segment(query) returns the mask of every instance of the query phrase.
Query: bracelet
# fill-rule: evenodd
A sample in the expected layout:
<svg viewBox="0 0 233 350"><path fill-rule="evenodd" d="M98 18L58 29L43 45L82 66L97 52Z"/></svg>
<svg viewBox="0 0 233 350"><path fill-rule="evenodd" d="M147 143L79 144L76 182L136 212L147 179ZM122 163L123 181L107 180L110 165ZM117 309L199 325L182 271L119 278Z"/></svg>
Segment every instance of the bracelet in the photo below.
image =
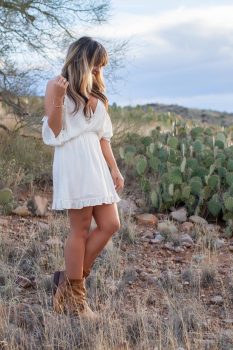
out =
<svg viewBox="0 0 233 350"><path fill-rule="evenodd" d="M53 99L53 104L56 108L63 107L63 103L62 105L55 105L54 101Z"/></svg>

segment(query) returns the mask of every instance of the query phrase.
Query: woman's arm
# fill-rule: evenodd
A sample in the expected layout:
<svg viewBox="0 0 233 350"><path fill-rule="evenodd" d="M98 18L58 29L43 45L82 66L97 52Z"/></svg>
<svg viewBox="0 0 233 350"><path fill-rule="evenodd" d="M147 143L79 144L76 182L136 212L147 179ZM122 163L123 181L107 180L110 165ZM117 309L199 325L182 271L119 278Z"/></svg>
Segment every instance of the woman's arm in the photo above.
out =
<svg viewBox="0 0 233 350"><path fill-rule="evenodd" d="M101 138L100 141L101 148L106 161L111 170L114 168L118 168L113 152L112 153L111 143L107 140L103 138Z"/></svg>
<svg viewBox="0 0 233 350"><path fill-rule="evenodd" d="M63 105L64 97L68 83L65 78L60 75L59 76L52 80L48 81L46 88L45 96L44 101L45 112L48 117L48 124L51 129L56 137L58 136L61 131L62 127L62 121Z"/></svg>
<svg viewBox="0 0 233 350"><path fill-rule="evenodd" d="M111 172L112 177L114 181L115 187L116 185L116 190L121 189L124 187L124 179L117 165L111 146L111 143L107 140L103 138L101 140L100 138L100 143L102 151L102 152L109 167Z"/></svg>

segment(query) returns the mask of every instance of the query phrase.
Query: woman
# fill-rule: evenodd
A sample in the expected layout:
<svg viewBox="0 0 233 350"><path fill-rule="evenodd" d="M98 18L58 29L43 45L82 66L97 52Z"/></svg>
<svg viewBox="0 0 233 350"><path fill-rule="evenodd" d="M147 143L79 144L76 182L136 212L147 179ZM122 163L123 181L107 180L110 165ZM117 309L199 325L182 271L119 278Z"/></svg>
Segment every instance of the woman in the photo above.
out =
<svg viewBox="0 0 233 350"><path fill-rule="evenodd" d="M69 47L61 74L47 83L45 97L45 110L46 114L43 118L42 135L44 143L55 147L53 162L53 198L52 209L57 210L67 209L70 223L70 232L64 248L65 266L65 271L55 271L53 278L54 285L53 296L53 307L56 312L69 312L79 315L95 318L98 317L87 304L86 297L85 279L89 274L95 259L102 250L112 235L120 229L120 222L116 203L121 201L117 191L123 189L124 179L119 170L111 148L111 138L113 134L112 124L108 111L108 100L104 93L105 87L102 69L108 62L108 55L104 47L98 42L90 37L84 36L72 43ZM98 227L90 231L92 215Z"/></svg>

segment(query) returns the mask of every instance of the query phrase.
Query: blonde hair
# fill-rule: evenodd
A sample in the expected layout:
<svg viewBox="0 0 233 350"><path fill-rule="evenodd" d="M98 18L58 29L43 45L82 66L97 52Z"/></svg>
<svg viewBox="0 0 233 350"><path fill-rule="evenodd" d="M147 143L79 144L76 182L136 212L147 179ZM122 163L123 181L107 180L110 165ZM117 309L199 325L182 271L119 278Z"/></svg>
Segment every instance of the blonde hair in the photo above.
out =
<svg viewBox="0 0 233 350"><path fill-rule="evenodd" d="M98 42L91 37L87 36L84 36L73 42L69 46L64 64L61 73L69 82L66 93L74 102L75 106L73 113L79 110L80 105L84 105L84 115L89 118L91 117L91 110L89 96L92 95L102 100L107 110L108 108L108 100L104 93L105 91L105 85L102 70L98 71L95 75L91 72L94 66L104 66L109 62L108 54L103 45Z"/></svg>

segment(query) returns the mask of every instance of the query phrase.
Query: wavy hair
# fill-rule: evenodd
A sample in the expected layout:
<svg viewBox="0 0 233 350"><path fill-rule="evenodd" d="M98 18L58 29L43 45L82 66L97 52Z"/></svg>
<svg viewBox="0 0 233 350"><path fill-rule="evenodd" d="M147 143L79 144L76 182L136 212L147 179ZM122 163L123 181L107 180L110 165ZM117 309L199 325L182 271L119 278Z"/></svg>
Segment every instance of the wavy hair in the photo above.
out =
<svg viewBox="0 0 233 350"><path fill-rule="evenodd" d="M91 118L90 95L94 96L102 100L107 110L108 108L108 99L105 95L105 84L101 69L93 75L92 70L95 66L103 67L108 63L109 59L108 54L103 45L89 36L83 36L69 45L64 64L62 68L61 75L65 77L69 82L66 93L73 101L75 105L73 112L74 113L79 110L80 105L84 105L84 117Z"/></svg>

